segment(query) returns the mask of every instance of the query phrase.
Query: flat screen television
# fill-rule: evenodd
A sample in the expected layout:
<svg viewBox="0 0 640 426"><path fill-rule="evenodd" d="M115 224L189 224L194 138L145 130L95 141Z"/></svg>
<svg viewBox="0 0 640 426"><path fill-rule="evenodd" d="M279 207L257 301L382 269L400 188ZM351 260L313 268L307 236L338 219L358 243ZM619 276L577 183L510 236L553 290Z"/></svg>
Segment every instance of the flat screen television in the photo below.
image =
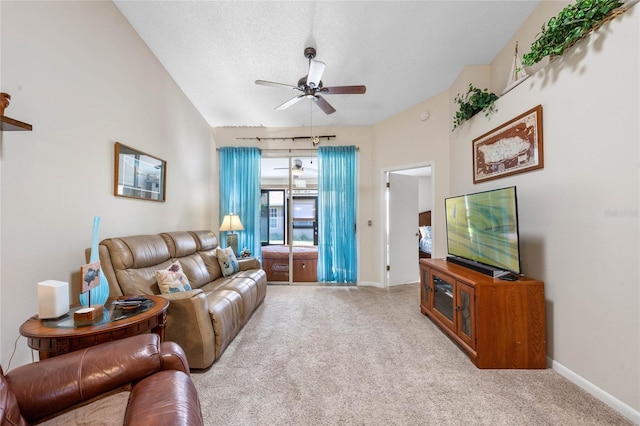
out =
<svg viewBox="0 0 640 426"><path fill-rule="evenodd" d="M445 198L446 227L448 250L449 255L448 259L471 267L489 275L496 277L512 273L521 274L516 186L504 188L453 197Z"/></svg>

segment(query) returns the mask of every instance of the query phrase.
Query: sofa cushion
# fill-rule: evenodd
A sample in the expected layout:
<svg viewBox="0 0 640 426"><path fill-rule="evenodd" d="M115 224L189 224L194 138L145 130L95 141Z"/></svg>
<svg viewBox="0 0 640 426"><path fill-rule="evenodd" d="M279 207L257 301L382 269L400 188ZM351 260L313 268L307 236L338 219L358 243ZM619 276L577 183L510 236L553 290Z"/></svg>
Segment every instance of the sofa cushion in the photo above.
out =
<svg viewBox="0 0 640 426"><path fill-rule="evenodd" d="M186 231L180 231L176 232L168 232L160 234L166 243L171 257L176 258L184 257L195 253L197 249L197 244L192 234Z"/></svg>
<svg viewBox="0 0 640 426"><path fill-rule="evenodd" d="M209 269L202 258L199 253L195 253L175 260L179 260L183 270L189 280L190 284L193 289L199 288L212 280L212 278Z"/></svg>
<svg viewBox="0 0 640 426"><path fill-rule="evenodd" d="M210 249L212 250L200 251L198 253L206 267L210 277L210 281L214 281L219 278L223 276L220 264L216 255L216 249Z"/></svg>
<svg viewBox="0 0 640 426"><path fill-rule="evenodd" d="M99 424L98 419L105 422L101 424L110 424L119 425L124 424L125 416L130 392L124 389L119 392L94 401L86 405L81 405L43 422L38 424L41 426L55 426L84 425Z"/></svg>
<svg viewBox="0 0 640 426"><path fill-rule="evenodd" d="M160 290L157 283L156 271L160 269L166 269L171 265L172 261L168 261L149 267L137 269L133 268L116 271L115 275L122 290L122 295L160 294Z"/></svg>
<svg viewBox="0 0 640 426"><path fill-rule="evenodd" d="M171 293L184 291L188 291L192 289L190 285L187 277L183 271L179 261L174 261L167 269L157 270L156 275L159 288L161 293Z"/></svg>
<svg viewBox="0 0 640 426"><path fill-rule="evenodd" d="M227 277L239 271L239 267L237 259L233 251L230 247L227 247L223 249L216 249L216 254L223 276Z"/></svg>
<svg viewBox="0 0 640 426"><path fill-rule="evenodd" d="M194 238L197 244L197 250L202 251L214 249L218 247L218 242L216 234L211 231L205 230L200 231L188 231Z"/></svg>
<svg viewBox="0 0 640 426"><path fill-rule="evenodd" d="M119 270L133 268L137 269L146 267L155 266L170 259L169 249L163 239L160 235L140 235L127 237L102 240L101 244L108 247L114 269Z"/></svg>

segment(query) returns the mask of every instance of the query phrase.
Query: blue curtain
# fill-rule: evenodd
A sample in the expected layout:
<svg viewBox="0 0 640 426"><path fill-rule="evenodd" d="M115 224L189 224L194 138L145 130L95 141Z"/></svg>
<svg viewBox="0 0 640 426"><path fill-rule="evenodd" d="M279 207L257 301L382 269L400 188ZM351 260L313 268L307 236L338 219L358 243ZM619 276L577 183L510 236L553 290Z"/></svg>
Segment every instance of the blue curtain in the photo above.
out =
<svg viewBox="0 0 640 426"><path fill-rule="evenodd" d="M258 148L244 147L224 147L219 150L220 164L219 168L220 174L219 180L220 184L220 209L219 213L220 223L225 215L231 213L238 214L245 229L244 231L238 231L238 250L241 251L245 247L249 249L254 257L261 258L260 221L260 166L261 152ZM219 243L222 247L226 246L226 232L221 232Z"/></svg>
<svg viewBox="0 0 640 426"><path fill-rule="evenodd" d="M320 147L318 151L319 178L318 187L319 230L318 241L318 282L344 283L357 283L357 253L355 229L356 221L356 146L338 146L336 147Z"/></svg>

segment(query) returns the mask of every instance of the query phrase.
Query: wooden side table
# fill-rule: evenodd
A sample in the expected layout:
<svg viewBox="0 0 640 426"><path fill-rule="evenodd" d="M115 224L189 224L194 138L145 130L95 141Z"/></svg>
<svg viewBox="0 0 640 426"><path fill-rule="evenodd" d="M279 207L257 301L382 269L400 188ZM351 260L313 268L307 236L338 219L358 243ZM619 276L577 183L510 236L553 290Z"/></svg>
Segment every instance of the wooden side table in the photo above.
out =
<svg viewBox="0 0 640 426"><path fill-rule="evenodd" d="M70 312L59 318L40 320L36 314L23 323L20 328L20 334L26 337L28 346L33 349L38 350L40 360L85 348L106 342L148 332L156 333L164 341L164 331L169 303L166 299L158 296L146 295L149 300L139 307L126 309L113 304L114 300L126 298L111 298L106 302L103 317L90 325L75 325L73 316L74 312L83 306L72 307Z"/></svg>

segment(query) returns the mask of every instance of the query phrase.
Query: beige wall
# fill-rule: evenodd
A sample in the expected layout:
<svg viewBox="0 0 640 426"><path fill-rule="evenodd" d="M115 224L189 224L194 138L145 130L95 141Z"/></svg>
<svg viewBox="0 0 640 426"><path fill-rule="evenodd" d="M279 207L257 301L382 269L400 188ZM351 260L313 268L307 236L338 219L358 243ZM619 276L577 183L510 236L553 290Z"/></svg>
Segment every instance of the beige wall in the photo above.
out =
<svg viewBox="0 0 640 426"><path fill-rule="evenodd" d="M507 85L514 55L514 51L517 41L520 59L526 54L530 52L530 45L537 37L541 29L542 25L547 23L552 16L557 16L557 14L569 4L575 2L564 0L544 0L534 10L523 24L506 44L504 48L499 52L491 63L490 78L489 84L481 87L486 87L493 92L500 95ZM533 66L526 68L527 72L532 74L541 69L549 63L548 57Z"/></svg>
<svg viewBox="0 0 640 426"><path fill-rule="evenodd" d="M498 112L487 119L481 113L452 134L450 145L450 193L459 194L513 185L517 185L523 269L526 274L544 281L547 304L548 355L556 369L600 396L605 400L613 398L618 408L632 412L637 422L640 405L640 365L639 232L639 127L639 66L638 62L640 10L635 8L610 23L498 100ZM472 139L539 104L543 106L544 169L474 185L470 166ZM538 9L557 5L544 2Z"/></svg>
<svg viewBox="0 0 640 426"><path fill-rule="evenodd" d="M1 211L0 334L2 366L6 368L21 323L37 311L37 282L52 279L70 282L76 299L80 282L77 271L84 262L84 248L90 246L93 216L101 215L100 237L208 227L212 224L212 199L216 198L210 179L212 135L211 128L185 97L161 65L111 2L4 2L0 4L1 16L2 91L11 93L13 99L5 114L33 125L33 132L3 132L0 148L1 180ZM162 203L113 197L114 141L119 141L167 160L167 201ZM31 361L25 338L17 342L12 367Z"/></svg>
<svg viewBox="0 0 640 426"><path fill-rule="evenodd" d="M490 65L469 65L447 91L371 127L315 128L313 134L337 134L337 139L321 143L359 146L359 281L382 283L382 170L427 162L433 163L435 256L446 255L443 198L449 195L516 184L519 195L524 272L545 281L548 325L548 354L557 370L639 421L639 327L638 130L638 24L640 12L633 10L606 26L601 35L576 47L577 56L534 67L535 75L498 101L499 112L487 120L482 114L452 133L453 96L465 90L469 82L499 93L504 87L515 40L519 40L523 54L542 24L566 5L565 1L544 1ZM36 282L46 279L77 281L76 271L83 260L81 249L90 244L92 216L102 215L101 237L193 227L218 227L218 170L215 146L253 145L265 149L312 148L309 141L243 141L237 137L274 137L308 135L310 129L219 128L211 130L111 3L0 3L2 41L2 89L15 96L7 115L35 124L33 133L2 133L0 160L1 176L0 335L2 364L6 366L21 322L36 311ZM544 107L545 169L477 185L471 184L471 139L538 104ZM154 203L112 197L113 144L117 140L168 160L168 202ZM12 366L28 362L30 357L22 338ZM431 113L427 122L417 119L423 110Z"/></svg>
<svg viewBox="0 0 640 426"><path fill-rule="evenodd" d="M430 162L432 166L432 175L433 195L436 207L448 190L449 180L448 176L450 124L448 107L449 103L448 92L444 92L403 112L373 126L375 134L375 149L373 157L372 178L376 186L371 199L373 224L375 224L375 242L370 249L372 257L376 262L377 266L370 279L375 282L384 283L380 264L383 260L383 245L385 228L382 224L384 195L385 189L382 185L383 170ZM443 257L446 253L446 247L444 221L444 212L435 209L432 215L433 231L433 248L435 256ZM429 112L429 118L425 121L418 119L423 111Z"/></svg>

